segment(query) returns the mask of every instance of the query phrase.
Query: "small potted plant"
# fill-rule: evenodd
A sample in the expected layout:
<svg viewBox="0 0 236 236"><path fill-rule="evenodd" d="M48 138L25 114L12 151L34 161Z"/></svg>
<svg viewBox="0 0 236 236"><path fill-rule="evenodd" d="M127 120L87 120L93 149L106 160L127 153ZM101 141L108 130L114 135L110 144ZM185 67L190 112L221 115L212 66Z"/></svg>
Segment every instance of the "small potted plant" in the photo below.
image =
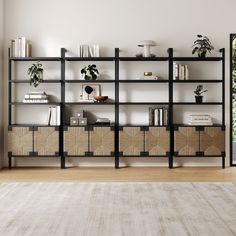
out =
<svg viewBox="0 0 236 236"><path fill-rule="evenodd" d="M41 63L40 62L40 61L35 62L37 63L32 64L32 65L28 70L28 74L30 78L30 85L34 84L34 87L37 87L43 80L43 68Z"/></svg>
<svg viewBox="0 0 236 236"><path fill-rule="evenodd" d="M203 85L198 85L195 91L194 91L196 103L202 103L203 99L203 98L202 94L208 91L209 90L203 90Z"/></svg>
<svg viewBox="0 0 236 236"><path fill-rule="evenodd" d="M197 35L197 40L194 41L194 46L193 44L194 50L193 48L192 54L197 53L199 58L205 58L207 52L211 53L211 50L215 49L214 48L211 44L211 43L208 37L207 36Z"/></svg>
<svg viewBox="0 0 236 236"><path fill-rule="evenodd" d="M95 64L86 66L81 70L82 78L88 81L92 80L96 80L98 76L99 72L98 69L97 69Z"/></svg>

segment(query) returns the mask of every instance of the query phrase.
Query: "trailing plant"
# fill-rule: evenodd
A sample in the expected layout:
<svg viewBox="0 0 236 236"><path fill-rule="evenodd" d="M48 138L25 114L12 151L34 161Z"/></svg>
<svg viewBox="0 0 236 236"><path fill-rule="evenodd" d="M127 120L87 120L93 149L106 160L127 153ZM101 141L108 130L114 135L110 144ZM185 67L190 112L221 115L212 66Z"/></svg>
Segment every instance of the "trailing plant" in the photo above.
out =
<svg viewBox="0 0 236 236"><path fill-rule="evenodd" d="M195 91L194 92L195 95L198 96L203 96L201 95L209 90L203 90L203 85L198 85Z"/></svg>
<svg viewBox="0 0 236 236"><path fill-rule="evenodd" d="M97 69L95 64L90 65L86 66L81 70L81 73L84 79L87 80L96 80L98 76L99 72L98 69Z"/></svg>
<svg viewBox="0 0 236 236"><path fill-rule="evenodd" d="M34 87L37 87L43 80L43 71L42 64L38 60L35 64L31 64L33 65L28 69L28 74L30 78L30 85L34 84Z"/></svg>
<svg viewBox="0 0 236 236"><path fill-rule="evenodd" d="M211 52L214 48L211 44L211 43L208 37L207 36L197 35L197 40L194 41L194 46L193 44L194 50L193 48L192 53L193 55L196 51L198 55L198 57L205 57L207 52L211 53Z"/></svg>

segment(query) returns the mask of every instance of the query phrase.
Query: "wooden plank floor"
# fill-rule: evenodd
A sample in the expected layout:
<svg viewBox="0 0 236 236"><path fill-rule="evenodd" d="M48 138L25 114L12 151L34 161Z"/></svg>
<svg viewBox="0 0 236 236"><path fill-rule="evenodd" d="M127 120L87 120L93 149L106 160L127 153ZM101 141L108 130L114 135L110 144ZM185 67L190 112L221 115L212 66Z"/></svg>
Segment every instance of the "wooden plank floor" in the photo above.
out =
<svg viewBox="0 0 236 236"><path fill-rule="evenodd" d="M60 181L98 182L232 182L236 183L236 168L233 167L224 169L218 168L176 168L171 170L167 168L135 168L133 167L117 169L111 168L79 168L69 168L65 169L55 168L22 168L4 169L0 170L0 182L13 182L17 181L36 182L45 181L49 182Z"/></svg>

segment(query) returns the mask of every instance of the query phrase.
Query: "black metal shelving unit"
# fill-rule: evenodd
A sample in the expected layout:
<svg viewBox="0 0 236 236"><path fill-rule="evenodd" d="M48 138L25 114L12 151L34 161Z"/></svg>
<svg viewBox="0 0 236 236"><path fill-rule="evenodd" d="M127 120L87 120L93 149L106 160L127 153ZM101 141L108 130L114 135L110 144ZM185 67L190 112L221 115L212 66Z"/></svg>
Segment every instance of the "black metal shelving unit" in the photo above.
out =
<svg viewBox="0 0 236 236"><path fill-rule="evenodd" d="M60 105L61 109L61 123L59 127L59 151L58 156L61 157L61 168L66 168L66 157L70 157L64 152L64 130L69 126L66 122L66 106L82 105L83 106L114 106L115 112L115 120L114 125L110 125L114 131L114 152L115 168L119 168L119 158L122 156L119 149L119 133L122 126L119 121L119 116L120 106L135 106L162 105L168 107L169 112L168 125L160 127L166 127L170 133L170 143L169 152L163 157L167 157L169 168L173 168L173 160L175 156L174 149L174 134L176 126L183 126L192 127L182 124L175 124L174 119L173 108L176 106L222 106L222 124L215 124L214 127L225 127L225 56L225 49L220 50L222 57L209 57L205 58L189 57L174 57L172 48L167 49L168 57L162 57L142 58L134 57L120 57L119 52L119 48L115 48L115 57L94 57L90 58L76 57L66 57L66 48L61 48L61 57L43 57L21 58L13 58L9 57L9 82L9 97L8 101L9 113L9 126L25 126L30 127L39 125L25 124L16 124L12 123L12 107L20 105ZM60 85L61 98L60 102L54 103L25 103L12 101L12 84L23 83L29 83L29 80L16 80L12 79L12 64L15 60L16 62L25 61L39 61L59 61L60 63L61 78L57 80L44 80L44 83L59 83ZM91 83L113 83L114 85L115 100L110 102L98 103L70 102L66 102L66 83ZM180 84L184 83L212 83L222 84L222 100L218 102L205 102L201 104L197 104L193 102L175 102L173 98L174 84ZM108 80L86 81L82 80L67 80L65 75L66 67L66 62L80 62L82 61L89 61L114 62L114 80ZM119 85L122 83L129 83L168 84L168 101L164 102L152 101L154 102L124 102L120 101L119 92ZM222 62L222 79L208 80L173 80L173 61L206 62ZM119 80L119 65L121 61L148 62L168 62L168 78L165 80ZM137 125L127 124L126 127L140 127L144 130L153 126L145 125ZM225 153L222 157L222 167L225 167ZM143 157L154 157L154 156L143 153ZM9 167L11 167L11 156L9 156ZM88 125L88 127L96 127L96 125ZM85 155L88 157L90 152ZM77 156L81 158L86 156ZM46 125L43 127L50 127Z"/></svg>

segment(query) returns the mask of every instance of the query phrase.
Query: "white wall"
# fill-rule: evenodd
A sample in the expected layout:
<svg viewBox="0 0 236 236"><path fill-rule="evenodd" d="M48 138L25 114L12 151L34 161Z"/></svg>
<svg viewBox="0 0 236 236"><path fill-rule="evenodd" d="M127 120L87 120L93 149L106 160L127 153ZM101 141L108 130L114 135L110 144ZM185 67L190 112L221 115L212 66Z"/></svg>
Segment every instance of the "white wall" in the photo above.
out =
<svg viewBox="0 0 236 236"><path fill-rule="evenodd" d="M1 162L3 155L3 121L2 117L3 111L3 98L2 94L3 74L3 46L4 22L4 10L3 12L4 6L4 0L0 0L0 92L1 96L0 109L0 141L0 169L2 166L2 160Z"/></svg>
<svg viewBox="0 0 236 236"><path fill-rule="evenodd" d="M7 0L5 8L5 24L6 28L5 41L5 50L9 45L9 40L18 36L25 36L32 40L34 56L59 56L60 46L68 49L70 55L77 53L77 47L79 43L97 43L101 45L103 55L114 55L114 47L120 47L122 55L133 55L141 50L136 46L141 39L153 39L159 44L153 51L158 55L165 56L167 47L174 47L174 55L190 55L195 36L200 33L208 36L217 50L226 47L226 93L227 97L226 112L227 136L227 151L229 155L229 141L228 137L229 121L229 34L235 31L235 14L236 2L232 0L225 1L217 0L201 0L197 1L191 0L128 0L101 0L97 1L75 0L43 0L39 1L33 0ZM121 75L131 77L136 76L147 68L144 64L136 64L121 65ZM187 159L180 159L179 164L190 165L220 165L221 159L200 159L189 158ZM123 162L134 165L166 165L166 159L154 160L129 159ZM90 165L113 165L113 162L101 159L81 159L79 164ZM216 71L219 66L203 65L206 71L205 77L220 78ZM219 88L208 86L209 91L206 97L208 101L217 100ZM176 112L176 122L186 121L186 110L182 108ZM165 77L166 65L161 63L157 68L154 63L151 70L155 71ZM133 87L134 91L139 89L140 94L133 94L133 98L149 96L148 87L143 94L143 88ZM174 95L176 99L193 99L192 93L186 93L184 98L180 92ZM56 78L56 73L52 64L44 65L50 73L51 78ZM108 64L104 66L100 65L106 73L113 75L113 66ZM216 121L220 121L220 111L212 107L212 114ZM75 74L77 77L79 69L70 64L69 75ZM199 76L196 71L200 72L195 66L190 64L193 77ZM26 115L23 119L33 117L31 112L24 111ZM25 89L20 87L17 93L23 96ZM143 112L136 112L139 118L144 121ZM31 165L37 162L33 161L24 160L24 164ZM49 159L46 164L54 165L59 163ZM26 72L19 69L20 76L26 76ZM7 96L5 92L5 110L7 110ZM188 91L193 89L192 85L187 85ZM71 89L72 96L78 91ZM7 116L5 116L5 127L7 127ZM72 164L77 163L77 159L73 159ZM5 91L7 86L5 73ZM166 96L160 93L159 98ZM213 52L217 56L217 51ZM41 116L41 120L46 119ZM5 63L7 58L5 54ZM204 112L208 112L205 108Z"/></svg>

